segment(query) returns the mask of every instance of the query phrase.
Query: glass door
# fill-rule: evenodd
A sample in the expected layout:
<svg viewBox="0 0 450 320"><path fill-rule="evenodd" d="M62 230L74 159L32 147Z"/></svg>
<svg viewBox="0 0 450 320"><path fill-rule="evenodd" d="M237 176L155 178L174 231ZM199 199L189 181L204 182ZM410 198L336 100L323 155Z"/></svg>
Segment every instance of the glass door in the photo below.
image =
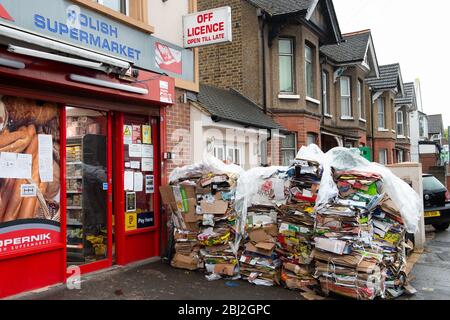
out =
<svg viewBox="0 0 450 320"><path fill-rule="evenodd" d="M108 259L111 255L109 242L111 237L109 193L108 164L108 113L74 107L66 107L66 214L67 236L67 266L87 265Z"/></svg>

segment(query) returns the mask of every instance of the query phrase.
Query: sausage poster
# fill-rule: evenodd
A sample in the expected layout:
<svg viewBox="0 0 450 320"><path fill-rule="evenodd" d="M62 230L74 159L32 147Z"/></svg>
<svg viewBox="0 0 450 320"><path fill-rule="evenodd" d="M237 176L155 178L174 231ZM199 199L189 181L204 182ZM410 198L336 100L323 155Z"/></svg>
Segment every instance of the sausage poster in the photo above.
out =
<svg viewBox="0 0 450 320"><path fill-rule="evenodd" d="M0 254L13 251L59 242L60 202L60 151L59 116L57 104L11 96L0 96Z"/></svg>

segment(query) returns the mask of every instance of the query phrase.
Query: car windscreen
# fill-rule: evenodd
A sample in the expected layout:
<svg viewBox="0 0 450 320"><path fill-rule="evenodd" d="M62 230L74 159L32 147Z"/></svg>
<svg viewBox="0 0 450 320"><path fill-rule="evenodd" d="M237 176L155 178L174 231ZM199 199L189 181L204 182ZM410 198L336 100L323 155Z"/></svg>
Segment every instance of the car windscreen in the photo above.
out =
<svg viewBox="0 0 450 320"><path fill-rule="evenodd" d="M423 177L423 186L424 190L429 191L441 191L444 189L446 189L444 185L436 178L433 176L425 176L427 177Z"/></svg>

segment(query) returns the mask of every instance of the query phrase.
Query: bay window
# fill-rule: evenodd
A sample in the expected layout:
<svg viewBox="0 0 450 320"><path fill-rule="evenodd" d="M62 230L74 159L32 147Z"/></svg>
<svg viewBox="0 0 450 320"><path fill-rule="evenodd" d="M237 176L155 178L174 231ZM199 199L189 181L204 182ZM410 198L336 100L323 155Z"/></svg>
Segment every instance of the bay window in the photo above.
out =
<svg viewBox="0 0 450 320"><path fill-rule="evenodd" d="M322 95L323 113L326 115L331 115L329 107L328 98L328 74L326 71L323 71L322 74Z"/></svg>
<svg viewBox="0 0 450 320"><path fill-rule="evenodd" d="M280 92L285 93L294 93L294 44L293 39L283 38L279 40L279 74L280 88Z"/></svg>
<svg viewBox="0 0 450 320"><path fill-rule="evenodd" d="M380 131L380 129L384 130L385 128L386 123L385 120L385 105L384 98L380 98L382 97L378 98L378 104L377 102L378 108L378 113L377 111L378 119L378 128Z"/></svg>
<svg viewBox="0 0 450 320"><path fill-rule="evenodd" d="M365 112L364 104L363 100L364 94L363 95L364 86L362 81L360 80L358 80L357 87L357 95L358 93L357 100L360 117L361 120L365 120L366 119Z"/></svg>
<svg viewBox="0 0 450 320"><path fill-rule="evenodd" d="M313 60L314 52L312 48L308 45L306 43L305 48L305 75L306 93L307 97L314 98L314 84L313 65Z"/></svg>
<svg viewBox="0 0 450 320"><path fill-rule="evenodd" d="M351 92L351 81L350 77L346 76L342 76L340 79L340 83L341 103L341 117L345 119L352 118L352 113Z"/></svg>
<svg viewBox="0 0 450 320"><path fill-rule="evenodd" d="M397 132L397 136L404 136L404 121L403 112L401 111L397 111L396 114Z"/></svg>

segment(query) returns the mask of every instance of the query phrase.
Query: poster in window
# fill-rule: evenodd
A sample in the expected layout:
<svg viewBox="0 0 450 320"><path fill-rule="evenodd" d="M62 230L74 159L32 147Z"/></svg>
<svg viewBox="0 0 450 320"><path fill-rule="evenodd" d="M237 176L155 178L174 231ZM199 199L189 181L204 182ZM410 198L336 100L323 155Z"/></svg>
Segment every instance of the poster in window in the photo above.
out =
<svg viewBox="0 0 450 320"><path fill-rule="evenodd" d="M59 114L57 104L11 96L0 96L0 254L12 252L61 242L60 225L60 131ZM32 190L28 186L37 186ZM17 238L22 242L18 245ZM46 167L42 165L45 161Z"/></svg>
<svg viewBox="0 0 450 320"><path fill-rule="evenodd" d="M126 195L126 211L128 212L132 212L136 211L136 192L127 192Z"/></svg>
<svg viewBox="0 0 450 320"><path fill-rule="evenodd" d="M141 126L139 125L132 125L132 138L133 144L140 144L142 143L141 130Z"/></svg>
<svg viewBox="0 0 450 320"><path fill-rule="evenodd" d="M143 144L152 144L151 131L151 126L149 125L143 125L142 128L142 136Z"/></svg>

